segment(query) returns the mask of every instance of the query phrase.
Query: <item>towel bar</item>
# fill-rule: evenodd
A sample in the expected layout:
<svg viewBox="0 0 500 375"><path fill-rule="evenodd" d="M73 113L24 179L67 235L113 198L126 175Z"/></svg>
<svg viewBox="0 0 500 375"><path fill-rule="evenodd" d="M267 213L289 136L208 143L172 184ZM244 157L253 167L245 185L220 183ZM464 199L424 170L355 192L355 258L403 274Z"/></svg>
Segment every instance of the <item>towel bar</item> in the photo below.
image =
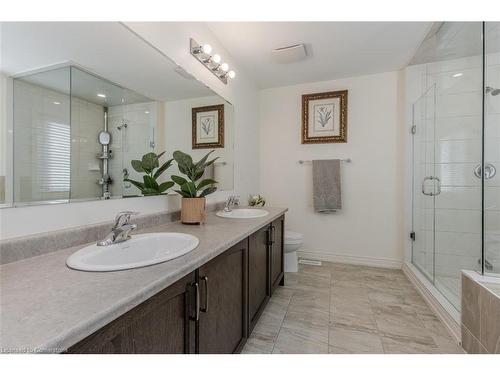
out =
<svg viewBox="0 0 500 375"><path fill-rule="evenodd" d="M299 164L312 163L312 160L299 160L298 162ZM345 159L340 159L340 161L348 163L351 163L352 159L351 158L347 158Z"/></svg>

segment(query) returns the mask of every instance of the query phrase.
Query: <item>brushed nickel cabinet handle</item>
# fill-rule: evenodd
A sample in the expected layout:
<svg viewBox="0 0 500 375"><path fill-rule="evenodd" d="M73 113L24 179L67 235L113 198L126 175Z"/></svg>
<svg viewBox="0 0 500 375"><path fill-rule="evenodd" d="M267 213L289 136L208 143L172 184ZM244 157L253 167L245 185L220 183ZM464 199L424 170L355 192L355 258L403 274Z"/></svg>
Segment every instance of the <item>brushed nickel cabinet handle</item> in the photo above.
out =
<svg viewBox="0 0 500 375"><path fill-rule="evenodd" d="M192 320L199 321L200 313L200 301L199 284L197 283L193 283L192 286L194 286L196 291L195 313L196 314L192 317L191 318Z"/></svg>
<svg viewBox="0 0 500 375"><path fill-rule="evenodd" d="M203 276L201 279L205 284L205 304L203 308L201 308L201 311L206 313L207 312L208 312L209 291L208 281L208 277L207 276Z"/></svg>

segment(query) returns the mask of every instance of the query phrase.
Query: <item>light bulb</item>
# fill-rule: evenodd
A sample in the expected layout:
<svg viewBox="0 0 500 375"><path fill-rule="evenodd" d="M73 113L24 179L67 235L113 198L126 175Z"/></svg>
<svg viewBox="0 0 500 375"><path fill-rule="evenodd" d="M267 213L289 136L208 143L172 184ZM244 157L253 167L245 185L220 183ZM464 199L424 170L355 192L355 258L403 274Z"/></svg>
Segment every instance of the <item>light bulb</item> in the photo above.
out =
<svg viewBox="0 0 500 375"><path fill-rule="evenodd" d="M222 63L220 67L221 70L225 72L227 72L229 69L229 67L227 63Z"/></svg>
<svg viewBox="0 0 500 375"><path fill-rule="evenodd" d="M208 54L212 51L212 47L208 44L204 44L202 48L203 53Z"/></svg>
<svg viewBox="0 0 500 375"><path fill-rule="evenodd" d="M212 58L212 60L213 62L218 64L218 62L219 64L221 60L221 56L217 54L214 54Z"/></svg>
<svg viewBox="0 0 500 375"><path fill-rule="evenodd" d="M106 98L106 95L101 93L98 93L97 96L102 98Z"/></svg>
<svg viewBox="0 0 500 375"><path fill-rule="evenodd" d="M235 77L235 72L232 70L228 72L228 77L232 79L236 78Z"/></svg>

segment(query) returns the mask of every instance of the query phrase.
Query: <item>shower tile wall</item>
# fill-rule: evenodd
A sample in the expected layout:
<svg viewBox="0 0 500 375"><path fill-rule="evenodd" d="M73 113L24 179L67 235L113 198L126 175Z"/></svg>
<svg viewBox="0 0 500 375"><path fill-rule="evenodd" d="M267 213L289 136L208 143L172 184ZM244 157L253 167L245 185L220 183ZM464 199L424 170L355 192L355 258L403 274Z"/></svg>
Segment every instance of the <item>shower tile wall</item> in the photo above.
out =
<svg viewBox="0 0 500 375"><path fill-rule="evenodd" d="M100 196L101 189L98 183L100 176L100 162L97 156L100 151L100 146L97 141L98 134L103 128L103 107L99 105L74 97L70 100L69 95L26 82L18 79L15 84L15 102L14 117L16 132L14 154L16 167L15 202L67 199L77 200ZM39 167L40 155L47 153L47 143L43 138L49 126L54 124L60 127L67 127L68 143L68 166L58 164L57 187L44 187L50 184L54 185L56 181L47 181L48 176L39 176L41 171L48 171ZM68 179L66 188L61 187L60 180ZM41 183L41 179L45 179L45 184Z"/></svg>
<svg viewBox="0 0 500 375"><path fill-rule="evenodd" d="M457 60L432 63L427 65L427 75L428 85L436 84L435 154L436 174L441 178L442 192L435 200L435 281L438 288L445 289L448 297L455 306L460 306L460 269L477 269L481 246L481 181L473 173L474 167L481 163L482 109L482 58L477 56Z"/></svg>
<svg viewBox="0 0 500 375"><path fill-rule="evenodd" d="M67 129L69 136L70 120L70 113L69 96L22 80L16 80L14 86L15 105L14 110L14 125L16 133L14 140L15 184L14 198L15 202L29 202L33 201L67 199L69 198L69 158L68 165L61 164L59 170L61 179L68 179L68 184L55 187L47 177L40 174L42 170L47 171L47 168L40 168L39 163L44 163L43 156L47 154L46 138L52 124Z"/></svg>
<svg viewBox="0 0 500 375"><path fill-rule="evenodd" d="M98 141L98 133L104 129L104 110L103 106L73 97L71 100L71 200L86 199L101 196L101 186L97 183L101 177L100 162L98 156L101 151L101 147Z"/></svg>
<svg viewBox="0 0 500 375"><path fill-rule="evenodd" d="M127 169L130 178L135 180L142 181L142 175L131 168L131 160L136 159L140 160L145 153L154 151L154 144L155 136L154 132L157 122L158 111L156 102L148 102L125 105L111 106L108 109L108 128L112 138L111 149L113 152L113 159L110 160L109 172L113 180L110 190L113 197L122 195L127 196L136 195L140 193L138 189L129 183L123 183L123 169ZM125 124L128 126L120 127Z"/></svg>

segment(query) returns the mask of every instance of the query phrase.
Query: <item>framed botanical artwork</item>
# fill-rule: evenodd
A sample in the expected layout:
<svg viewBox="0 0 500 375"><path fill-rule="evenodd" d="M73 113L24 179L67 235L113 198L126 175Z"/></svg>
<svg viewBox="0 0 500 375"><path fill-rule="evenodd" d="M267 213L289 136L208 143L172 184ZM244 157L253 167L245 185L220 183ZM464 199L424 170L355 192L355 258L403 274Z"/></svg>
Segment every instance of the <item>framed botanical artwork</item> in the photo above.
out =
<svg viewBox="0 0 500 375"><path fill-rule="evenodd" d="M216 105L192 108L192 149L215 148L224 148L224 104Z"/></svg>
<svg viewBox="0 0 500 375"><path fill-rule="evenodd" d="M348 91L346 90L328 92L302 95L302 144L317 143L343 143L347 142L347 101Z"/></svg>

